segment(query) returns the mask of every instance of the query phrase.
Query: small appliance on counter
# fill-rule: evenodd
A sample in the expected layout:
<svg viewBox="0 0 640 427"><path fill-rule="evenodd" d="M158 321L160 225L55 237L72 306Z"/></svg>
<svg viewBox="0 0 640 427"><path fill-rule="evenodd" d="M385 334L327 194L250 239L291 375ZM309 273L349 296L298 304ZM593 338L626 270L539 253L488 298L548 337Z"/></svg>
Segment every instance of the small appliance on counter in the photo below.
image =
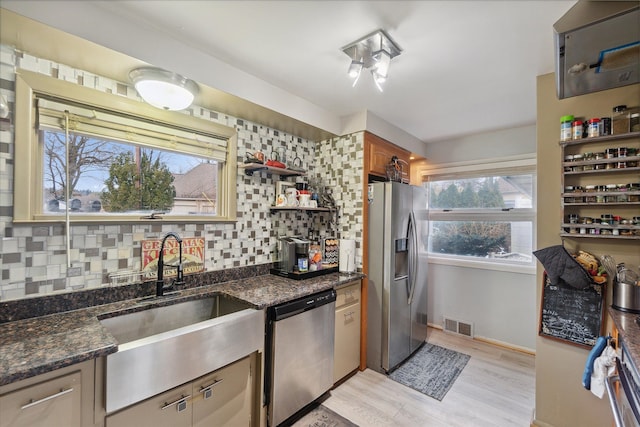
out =
<svg viewBox="0 0 640 427"><path fill-rule="evenodd" d="M276 264L278 270L286 272L304 272L308 271L308 258L309 242L308 240L293 236L291 237L286 236L279 238L278 247L279 260Z"/></svg>
<svg viewBox="0 0 640 427"><path fill-rule="evenodd" d="M617 271L613 281L613 292L612 307L621 311L640 314L640 274L633 270L626 267L623 262L616 266Z"/></svg>
<svg viewBox="0 0 640 427"><path fill-rule="evenodd" d="M283 236L278 239L275 267L270 270L271 274L279 275L297 280L305 279L338 271L337 266L325 266L321 259L321 253L315 248L311 251L312 246L309 240L296 236ZM310 268L310 251L312 258L313 268ZM316 268L319 264L323 268Z"/></svg>

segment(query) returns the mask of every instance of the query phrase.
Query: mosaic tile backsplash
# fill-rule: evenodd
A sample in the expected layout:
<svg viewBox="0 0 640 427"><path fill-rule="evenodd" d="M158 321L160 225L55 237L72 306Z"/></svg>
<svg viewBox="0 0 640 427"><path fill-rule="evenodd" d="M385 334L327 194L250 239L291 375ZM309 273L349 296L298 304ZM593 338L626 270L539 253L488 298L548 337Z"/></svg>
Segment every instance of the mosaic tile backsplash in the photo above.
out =
<svg viewBox="0 0 640 427"><path fill-rule="evenodd" d="M171 230L185 237L205 237L205 269L211 271L272 263L273 252L279 235L293 235L348 238L357 240L356 266L362 266L362 210L363 132L319 142L312 141L252 122L195 106L184 113L231 127L238 131L238 163L242 164L246 153L286 150L291 156L300 158L307 171L307 177L287 178L298 182L307 181L329 188L339 209L337 217L329 213L308 214L304 212L269 212L275 198L275 181L280 178L260 171L249 177L239 169L237 183L237 221L233 223L181 224L162 223L111 225L71 225L71 268L67 268L67 259L64 224L21 225L13 223L13 199L20 196L13 193L14 159L14 139L13 126L5 121L0 126L0 300L10 300L67 291L105 286L109 281L109 274L118 271L139 271L141 264L141 240L160 238ZM0 93L6 97L13 112L15 99L15 70L21 68L79 84L101 91L139 99L132 86L24 53L0 44Z"/></svg>

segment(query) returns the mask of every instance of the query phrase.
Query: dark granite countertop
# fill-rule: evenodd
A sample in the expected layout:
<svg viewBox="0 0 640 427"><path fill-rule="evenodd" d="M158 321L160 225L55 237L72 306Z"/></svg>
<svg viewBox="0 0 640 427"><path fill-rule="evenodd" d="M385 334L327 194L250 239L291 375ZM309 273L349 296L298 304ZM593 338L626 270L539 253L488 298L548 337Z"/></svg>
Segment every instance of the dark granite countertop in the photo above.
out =
<svg viewBox="0 0 640 427"><path fill-rule="evenodd" d="M167 305L190 299L198 298L217 293L222 293L245 301L253 305L258 309L262 309L361 279L363 275L333 273L305 280L293 280L273 275L263 275L186 289L168 297L140 304L138 299L132 299L0 324L0 386L116 352L118 343L115 339L98 321L98 317L142 310L152 306ZM34 298L33 303L38 305L38 299Z"/></svg>
<svg viewBox="0 0 640 427"><path fill-rule="evenodd" d="M634 321L640 315L632 313L625 312L609 307L608 312L612 319L629 353L629 355L633 361L636 367L640 368L640 326Z"/></svg>

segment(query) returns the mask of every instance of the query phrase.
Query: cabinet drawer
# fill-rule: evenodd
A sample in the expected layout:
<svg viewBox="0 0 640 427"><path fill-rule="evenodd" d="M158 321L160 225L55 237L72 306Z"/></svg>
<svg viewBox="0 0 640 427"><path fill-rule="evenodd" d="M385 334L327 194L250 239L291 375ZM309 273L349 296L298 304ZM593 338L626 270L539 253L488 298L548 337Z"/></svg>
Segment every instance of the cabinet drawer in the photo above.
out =
<svg viewBox="0 0 640 427"><path fill-rule="evenodd" d="M50 380L9 393L0 397L0 427L19 427L23 426L36 427L54 426L81 427L81 372L74 373Z"/></svg>
<svg viewBox="0 0 640 427"><path fill-rule="evenodd" d="M250 373L251 367L251 359L247 357L220 369L214 373L194 382L193 427L218 426L247 426L251 425L252 386Z"/></svg>
<svg viewBox="0 0 640 427"><path fill-rule="evenodd" d="M192 385L188 384L171 390L148 399L106 417L106 427L121 427L125 426L146 427L191 427L192 423L192 404L191 399ZM150 372L150 375L159 374Z"/></svg>
<svg viewBox="0 0 640 427"><path fill-rule="evenodd" d="M351 304L360 302L361 290L361 283L362 282L358 281L340 288L336 289L336 308Z"/></svg>
<svg viewBox="0 0 640 427"><path fill-rule="evenodd" d="M358 368L360 361L360 320L361 308L360 303L346 306L340 309L336 310L335 329L334 366L334 383L338 381L352 371Z"/></svg>

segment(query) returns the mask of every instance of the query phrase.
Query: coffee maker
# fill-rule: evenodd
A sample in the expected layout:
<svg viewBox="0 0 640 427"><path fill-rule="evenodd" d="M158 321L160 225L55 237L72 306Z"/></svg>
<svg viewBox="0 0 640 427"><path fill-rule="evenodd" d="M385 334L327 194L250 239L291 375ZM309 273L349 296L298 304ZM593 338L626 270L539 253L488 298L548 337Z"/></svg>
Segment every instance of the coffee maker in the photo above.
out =
<svg viewBox="0 0 640 427"><path fill-rule="evenodd" d="M308 271L308 266L309 241L295 236L285 236L279 238L278 247L279 260L277 263L277 267L280 271L288 273L304 273Z"/></svg>

